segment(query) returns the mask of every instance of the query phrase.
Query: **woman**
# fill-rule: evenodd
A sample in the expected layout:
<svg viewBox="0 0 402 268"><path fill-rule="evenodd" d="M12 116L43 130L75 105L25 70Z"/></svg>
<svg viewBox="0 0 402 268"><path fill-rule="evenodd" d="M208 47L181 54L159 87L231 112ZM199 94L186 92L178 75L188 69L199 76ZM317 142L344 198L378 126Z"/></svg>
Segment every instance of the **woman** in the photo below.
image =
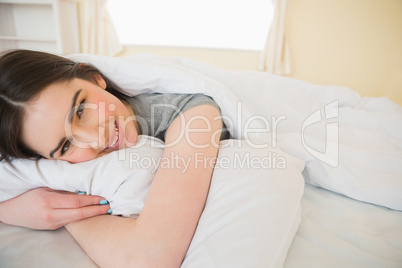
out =
<svg viewBox="0 0 402 268"><path fill-rule="evenodd" d="M156 173L142 212L138 219L124 218L105 215L110 207L98 205L103 197L73 195L42 188L30 191L13 199L0 203L0 220L6 223L40 229L56 228L64 225L92 259L100 266L176 267L180 266L194 233L205 203L214 166L195 164L195 155L203 155L205 159L214 159L217 155L219 141L227 135L221 135L223 125L218 108L211 99L202 95L143 95L133 98L128 98L119 93L116 86L96 69L89 65L76 63L64 58L40 52L18 50L7 53L0 58L0 108L1 132L0 153L5 162L15 158L35 158L42 157L73 162L80 162L99 157L112 151L129 147L136 143L139 134L153 135L165 140L164 156L178 155L191 163L184 173L181 166L159 167ZM162 102L159 112L154 108Z"/></svg>

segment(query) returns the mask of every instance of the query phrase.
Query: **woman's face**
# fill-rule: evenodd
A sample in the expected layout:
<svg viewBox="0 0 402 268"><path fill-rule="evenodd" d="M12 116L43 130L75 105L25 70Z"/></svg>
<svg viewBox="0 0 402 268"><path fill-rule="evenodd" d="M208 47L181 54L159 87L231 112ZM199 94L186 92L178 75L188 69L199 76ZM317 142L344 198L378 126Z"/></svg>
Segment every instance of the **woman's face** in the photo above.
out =
<svg viewBox="0 0 402 268"><path fill-rule="evenodd" d="M23 125L23 142L30 148L45 158L65 160L74 163L87 161L99 157L112 151L132 146L137 142L138 134L138 125L135 121L135 117L131 108L125 104L116 97L105 90L107 83L98 75L95 83L77 78L68 82L56 83L47 87L34 99L28 104Z"/></svg>

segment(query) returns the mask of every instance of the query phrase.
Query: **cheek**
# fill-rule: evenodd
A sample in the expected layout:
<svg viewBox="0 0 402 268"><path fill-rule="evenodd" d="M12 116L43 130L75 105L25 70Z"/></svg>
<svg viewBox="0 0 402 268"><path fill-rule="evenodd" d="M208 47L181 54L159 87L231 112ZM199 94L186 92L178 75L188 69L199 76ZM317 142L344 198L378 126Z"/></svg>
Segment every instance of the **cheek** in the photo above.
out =
<svg viewBox="0 0 402 268"><path fill-rule="evenodd" d="M102 103L98 105L98 109L95 111L97 119L98 120L100 124L104 122L113 121L119 118L119 117L124 118L128 117L129 115L126 108L121 104L117 103L106 104Z"/></svg>

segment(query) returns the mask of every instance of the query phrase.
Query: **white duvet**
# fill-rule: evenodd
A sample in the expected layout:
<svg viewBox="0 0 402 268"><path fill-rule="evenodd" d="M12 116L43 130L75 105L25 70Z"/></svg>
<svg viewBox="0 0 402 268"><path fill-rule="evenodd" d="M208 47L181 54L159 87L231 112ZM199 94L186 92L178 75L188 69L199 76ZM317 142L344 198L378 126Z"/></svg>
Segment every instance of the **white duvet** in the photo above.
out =
<svg viewBox="0 0 402 268"><path fill-rule="evenodd" d="M186 59L161 57L145 54L124 58L113 58L85 55L79 55L72 58L78 61L92 63L130 95L148 92L175 93L203 93L212 97L221 108L229 129L234 137L252 139L254 143L269 144L274 147L278 146L286 153L302 160L306 166L304 174L307 183L325 188L358 200L402 211L402 107L385 98L362 98L355 92L347 88L332 86L316 86L305 82L260 72L233 72L220 69L210 65Z"/></svg>
<svg viewBox="0 0 402 268"><path fill-rule="evenodd" d="M363 99L347 88L316 86L299 81L258 72L230 72L205 64L184 59L176 59L145 55L138 55L127 58L112 58L79 54L74 59L92 63L130 95L148 92L175 93L203 93L212 97L221 108L224 119L233 136L243 141L226 141L230 146L222 146L219 157L233 160L238 155L249 154L257 159L270 161L271 165L263 167L216 169L206 207L183 266L200 267L277 267L282 265L291 241L300 220L300 200L303 190L301 171L305 165L303 173L306 182L346 195L355 199L402 211L402 108L387 99ZM113 153L86 163L72 166L67 163L48 160L34 162L17 160L12 165L1 163L0 200L5 200L32 188L44 185L67 190L85 190L90 194L98 194L110 199L115 214L139 214L152 177L155 166L137 168L131 165L134 161L118 161L125 155L127 159L138 153L156 159L163 149L163 145L150 148L148 139L141 138L139 144L126 150ZM278 161L286 164L282 170Z"/></svg>

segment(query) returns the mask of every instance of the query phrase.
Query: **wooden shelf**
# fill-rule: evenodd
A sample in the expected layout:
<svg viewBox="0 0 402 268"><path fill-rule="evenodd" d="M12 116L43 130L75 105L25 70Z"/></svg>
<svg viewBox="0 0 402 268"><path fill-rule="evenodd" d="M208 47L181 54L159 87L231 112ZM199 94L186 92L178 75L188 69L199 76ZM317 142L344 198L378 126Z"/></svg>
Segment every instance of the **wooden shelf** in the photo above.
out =
<svg viewBox="0 0 402 268"><path fill-rule="evenodd" d="M0 36L0 40L17 41L37 42L57 42L57 40L55 39L50 39L36 38L26 37L8 36Z"/></svg>
<svg viewBox="0 0 402 268"><path fill-rule="evenodd" d="M0 0L0 16L1 20L0 27L0 51L17 48L39 50L60 54L80 53L77 4L76 0Z"/></svg>

